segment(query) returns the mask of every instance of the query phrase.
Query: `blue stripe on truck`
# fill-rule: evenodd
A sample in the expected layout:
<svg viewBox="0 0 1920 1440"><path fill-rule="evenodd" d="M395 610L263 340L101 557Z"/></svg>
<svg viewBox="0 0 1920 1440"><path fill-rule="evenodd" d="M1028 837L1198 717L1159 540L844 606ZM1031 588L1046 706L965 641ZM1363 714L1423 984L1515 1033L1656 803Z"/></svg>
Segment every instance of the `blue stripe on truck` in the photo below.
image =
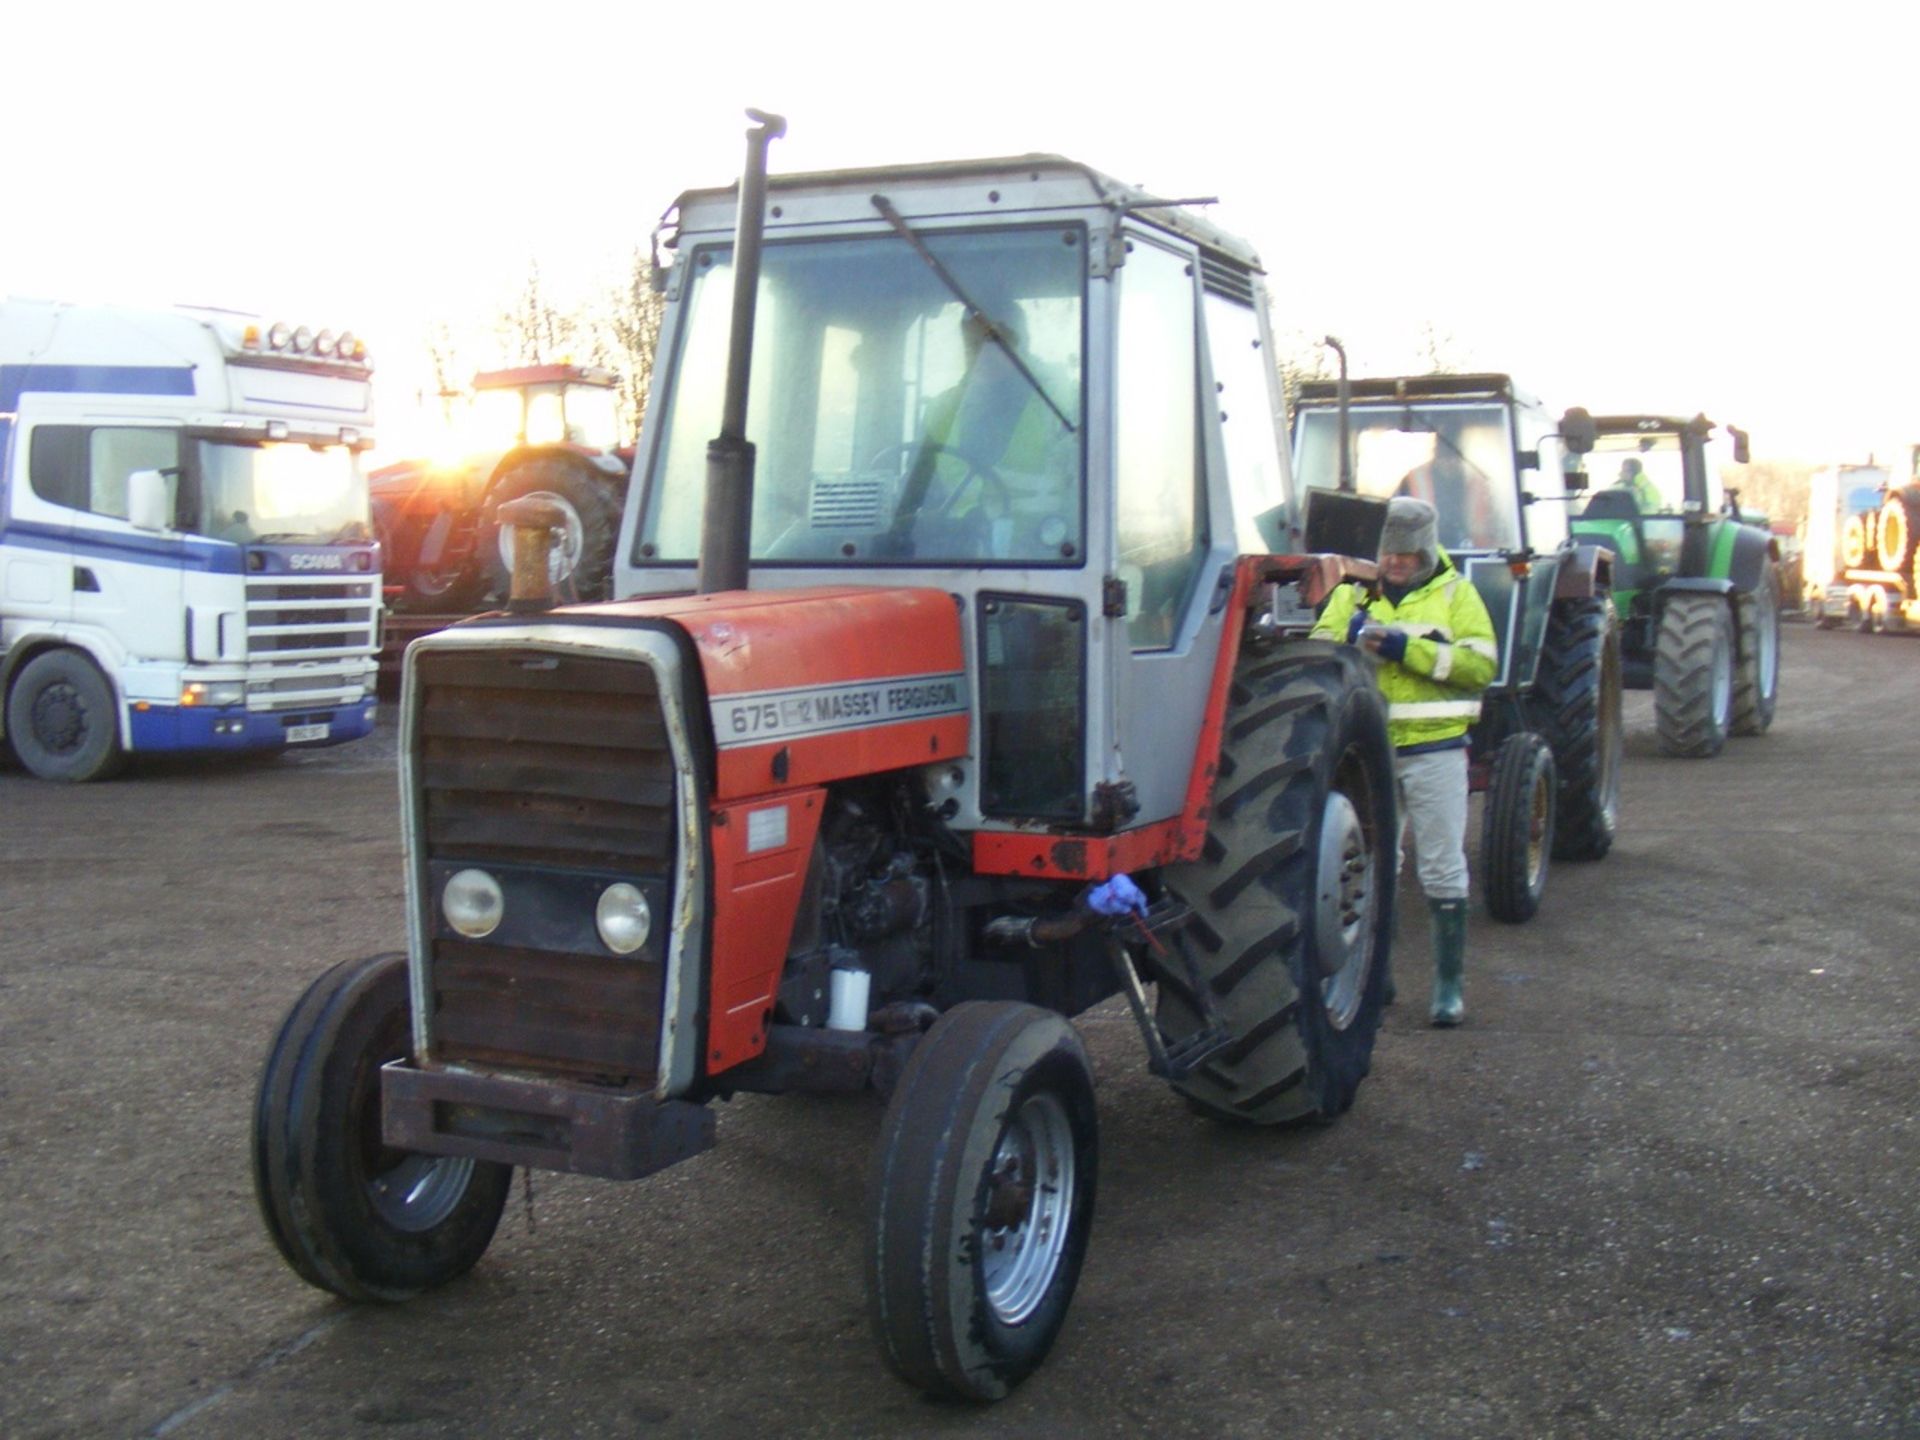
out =
<svg viewBox="0 0 1920 1440"><path fill-rule="evenodd" d="M23 393L33 392L165 396L192 396L195 392L193 366L27 365L0 365L0 410L15 411Z"/></svg>

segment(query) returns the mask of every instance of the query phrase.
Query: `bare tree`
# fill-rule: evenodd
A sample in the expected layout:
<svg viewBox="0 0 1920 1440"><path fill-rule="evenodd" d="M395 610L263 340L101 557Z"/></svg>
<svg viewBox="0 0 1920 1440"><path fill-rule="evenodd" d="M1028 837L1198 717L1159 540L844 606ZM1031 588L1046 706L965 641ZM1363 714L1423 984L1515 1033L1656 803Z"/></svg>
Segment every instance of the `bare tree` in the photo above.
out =
<svg viewBox="0 0 1920 1440"><path fill-rule="evenodd" d="M538 261L532 261L514 303L497 318L496 335L511 364L544 364L565 361L583 337L580 316L553 305L543 281Z"/></svg>
<svg viewBox="0 0 1920 1440"><path fill-rule="evenodd" d="M634 249L623 282L613 287L606 296L604 314L597 316L596 330L604 331L609 352L605 360L620 372L619 407L622 432L631 437L637 433L647 401L664 308L664 297L654 288L651 258L645 251Z"/></svg>

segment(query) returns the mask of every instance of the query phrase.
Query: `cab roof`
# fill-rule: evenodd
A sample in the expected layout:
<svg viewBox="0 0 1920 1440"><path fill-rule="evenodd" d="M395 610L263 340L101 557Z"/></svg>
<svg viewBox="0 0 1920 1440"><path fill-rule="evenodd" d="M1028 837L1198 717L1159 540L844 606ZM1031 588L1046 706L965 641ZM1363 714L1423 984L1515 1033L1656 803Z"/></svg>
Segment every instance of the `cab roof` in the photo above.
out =
<svg viewBox="0 0 1920 1440"><path fill-rule="evenodd" d="M1190 207L1212 201L1158 196L1058 154L1032 153L1025 155L768 175L769 208L777 206L781 196L846 194L866 204L871 193L889 186L966 192L978 181L1049 183L1044 203L1024 205L1016 194L1004 208L1013 213L1031 213L1036 209L1099 206L1118 216L1127 213L1259 273L1265 273L1254 248L1245 241L1219 228ZM738 184L684 191L667 213L682 216L718 205L737 208ZM959 213L990 213L1002 200L998 192L988 190L968 199ZM778 229L778 217L769 220L769 231Z"/></svg>

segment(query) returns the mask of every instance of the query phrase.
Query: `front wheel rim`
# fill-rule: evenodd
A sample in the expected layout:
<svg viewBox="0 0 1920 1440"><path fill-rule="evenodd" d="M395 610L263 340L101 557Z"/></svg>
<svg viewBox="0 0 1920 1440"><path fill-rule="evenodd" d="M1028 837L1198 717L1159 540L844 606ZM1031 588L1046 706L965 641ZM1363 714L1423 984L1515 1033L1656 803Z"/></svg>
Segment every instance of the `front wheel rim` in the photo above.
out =
<svg viewBox="0 0 1920 1440"><path fill-rule="evenodd" d="M428 1232L449 1218L466 1194L475 1168L473 1159L435 1156L389 1148L382 1140L379 1070L376 1066L353 1112L357 1117L358 1158L362 1193L378 1218L395 1230L414 1234Z"/></svg>
<svg viewBox="0 0 1920 1440"><path fill-rule="evenodd" d="M45 687L34 697L31 712L33 734L42 746L51 753L63 755L74 753L84 745L90 726L87 706L77 687L64 681Z"/></svg>
<svg viewBox="0 0 1920 1440"><path fill-rule="evenodd" d="M1069 1234L1077 1184L1072 1123L1061 1100L1048 1092L1029 1096L1008 1120L997 1143L983 1183L979 1231L981 1271L987 1305L1001 1325L1016 1326L1030 1317L1045 1299L1059 1271Z"/></svg>

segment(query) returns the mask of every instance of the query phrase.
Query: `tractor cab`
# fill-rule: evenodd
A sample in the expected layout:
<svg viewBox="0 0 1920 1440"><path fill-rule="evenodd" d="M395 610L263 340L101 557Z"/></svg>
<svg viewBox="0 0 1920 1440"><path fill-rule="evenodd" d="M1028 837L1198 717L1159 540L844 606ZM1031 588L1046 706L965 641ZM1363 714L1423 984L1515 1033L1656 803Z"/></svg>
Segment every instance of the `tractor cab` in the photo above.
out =
<svg viewBox="0 0 1920 1440"><path fill-rule="evenodd" d="M1682 551L1691 527L1697 544L1704 542L1707 527L1733 510L1721 478L1723 465L1747 461L1747 436L1739 429L1717 427L1703 415L1690 420L1649 416L1622 416L1597 418L1595 443L1585 462L1585 502L1577 512L1578 530L1615 550L1620 566L1642 581L1655 583L1683 572Z"/></svg>
<svg viewBox="0 0 1920 1440"><path fill-rule="evenodd" d="M543 364L477 373L473 382L473 397L465 428L468 451L501 453L522 446L565 445L592 451L610 451L620 440L616 409L618 373L601 367L566 364Z"/></svg>

